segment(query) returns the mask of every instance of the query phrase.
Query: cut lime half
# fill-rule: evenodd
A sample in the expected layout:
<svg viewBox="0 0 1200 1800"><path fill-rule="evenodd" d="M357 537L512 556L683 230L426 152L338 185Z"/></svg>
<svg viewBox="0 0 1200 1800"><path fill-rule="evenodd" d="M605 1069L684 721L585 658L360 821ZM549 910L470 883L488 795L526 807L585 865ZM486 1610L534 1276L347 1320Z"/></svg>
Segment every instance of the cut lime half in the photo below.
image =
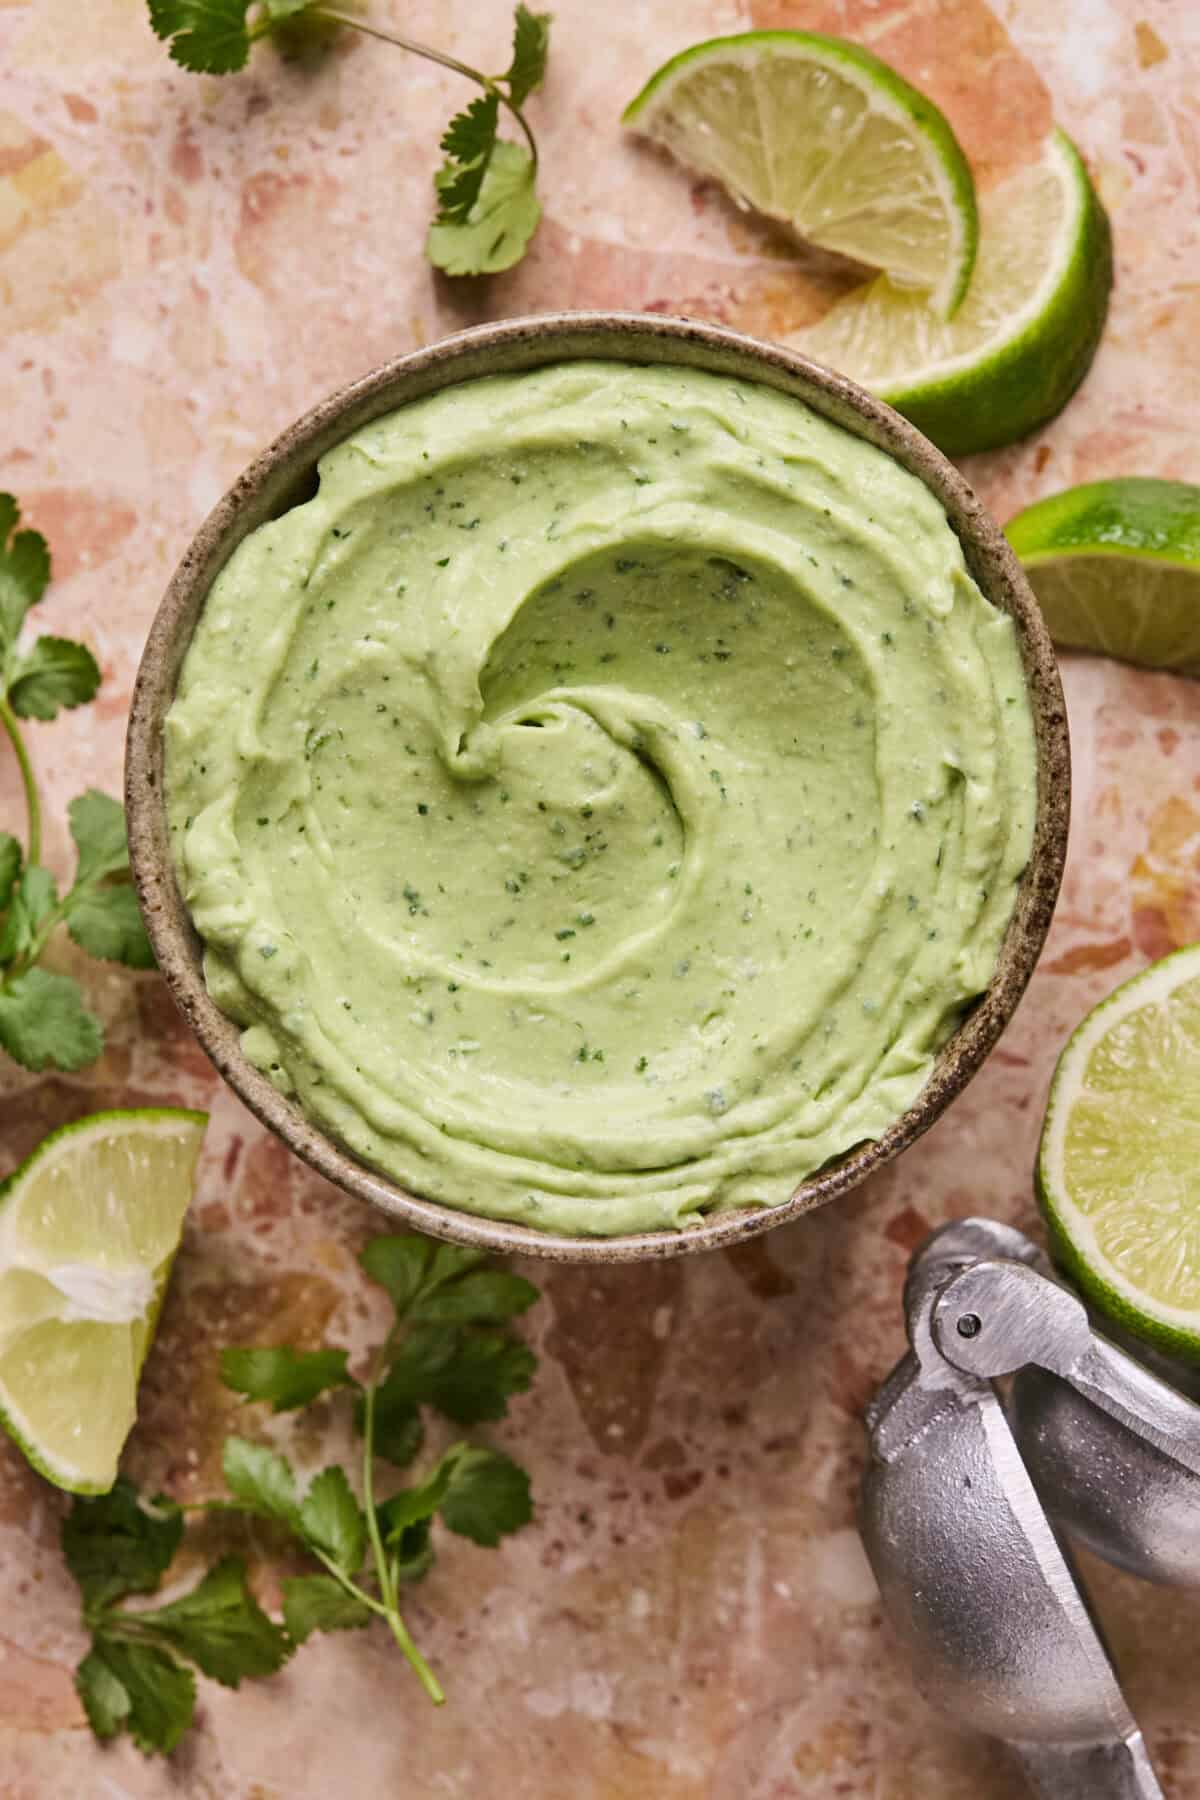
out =
<svg viewBox="0 0 1200 1800"><path fill-rule="evenodd" d="M0 1189L0 1420L36 1468L57 1485L82 1494L107 1491L114 1481L121 1449L136 1417L136 1388L190 1200L207 1115L175 1109L95 1113L48 1136Z"/></svg>
<svg viewBox="0 0 1200 1800"><path fill-rule="evenodd" d="M977 225L974 184L961 148L942 112L882 61L854 43L799 31L761 31L707 40L675 56L654 74L623 114L623 122L667 149L684 165L720 182L742 203L784 223L811 243L886 272L899 287L917 289L938 317L950 317L965 295L975 256Z"/></svg>
<svg viewBox="0 0 1200 1800"><path fill-rule="evenodd" d="M1113 274L1109 223L1079 155L1064 133L1055 131L1040 159L982 197L978 260L964 302L948 324L918 296L880 277L842 299L814 326L789 340L795 347L866 386L895 407L950 456L999 447L1024 437L1059 412L1089 370L1103 328Z"/></svg>
<svg viewBox="0 0 1200 1800"><path fill-rule="evenodd" d="M1053 639L1061 646L1096 651L1147 667L1200 676L1200 486L1137 476L1088 483L1039 501L1015 516L1005 528L1042 606Z"/></svg>
<svg viewBox="0 0 1200 1800"><path fill-rule="evenodd" d="M1086 1017L1064 1049L1053 1079L1038 1160L1038 1194L1060 1262L1094 1304L1132 1333L1166 1351L1200 1362L1200 945L1192 945L1160 961L1120 987Z"/></svg>

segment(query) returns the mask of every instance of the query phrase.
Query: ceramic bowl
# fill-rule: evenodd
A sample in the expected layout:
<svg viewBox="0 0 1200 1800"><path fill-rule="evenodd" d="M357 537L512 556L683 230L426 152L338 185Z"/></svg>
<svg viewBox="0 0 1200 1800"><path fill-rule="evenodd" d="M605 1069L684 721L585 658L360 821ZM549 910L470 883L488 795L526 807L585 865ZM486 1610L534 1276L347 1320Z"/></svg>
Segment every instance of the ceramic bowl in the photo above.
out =
<svg viewBox="0 0 1200 1800"><path fill-rule="evenodd" d="M842 1196L914 1142L961 1092L996 1043L1028 982L1048 930L1065 858L1069 804L1069 745L1062 693L1054 654L1034 598L1002 534L958 472L906 420L847 380L786 349L707 324L657 316L575 313L516 319L472 329L390 362L319 403L254 461L204 523L176 571L151 628L134 691L127 744L126 787L131 859L142 910L162 974L194 1033L220 1073L250 1109L296 1153L335 1184L373 1203L399 1225L496 1252L538 1254L562 1260L620 1262L731 1246ZM920 1096L877 1141L861 1145L802 1181L789 1201L775 1208L717 1215L678 1232L651 1232L596 1239L578 1238L483 1218L414 1196L355 1159L305 1117L241 1053L238 1029L216 1008L203 983L201 946L177 887L170 853L163 790L163 723L197 619L215 577L245 535L314 492L316 463L335 444L380 415L457 382L579 358L691 367L760 382L793 396L888 453L932 490L960 538L968 565L984 596L1015 619L1036 730L1038 796L1033 850L992 981L942 1049Z"/></svg>

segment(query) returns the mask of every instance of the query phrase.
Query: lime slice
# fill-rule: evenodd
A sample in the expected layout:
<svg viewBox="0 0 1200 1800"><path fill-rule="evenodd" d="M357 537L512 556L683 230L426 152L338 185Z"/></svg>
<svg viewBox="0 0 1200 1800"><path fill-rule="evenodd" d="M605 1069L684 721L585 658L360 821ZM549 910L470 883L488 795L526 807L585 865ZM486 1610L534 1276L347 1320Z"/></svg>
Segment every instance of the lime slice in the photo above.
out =
<svg viewBox="0 0 1200 1800"><path fill-rule="evenodd" d="M1006 530L1039 599L1054 641L1063 646L1097 651L1145 666L1200 676L1200 486L1158 479L1129 477L1084 484L1036 503L1012 518Z"/></svg>
<svg viewBox="0 0 1200 1800"><path fill-rule="evenodd" d="M1005 445L1031 432L1059 412L1088 371L1103 329L1113 275L1109 223L1077 151L1063 132L1053 132L1040 159L982 197L978 257L966 298L950 323L941 322L922 300L880 277L837 302L815 326L789 339L795 347L860 382L901 411L948 455L961 455Z"/></svg>
<svg viewBox="0 0 1200 1800"><path fill-rule="evenodd" d="M34 1466L57 1485L82 1494L108 1491L116 1477L118 1456L136 1417L136 1389L182 1229L207 1115L174 1109L95 1113L48 1136L0 1189L0 1419Z"/></svg>
<svg viewBox="0 0 1200 1800"><path fill-rule="evenodd" d="M667 149L684 165L721 182L740 201L786 224L811 243L883 270L903 288L916 288L939 317L951 316L967 289L976 250L977 224L973 181L963 153L947 121L936 107L876 56L844 40L799 31L762 31L708 40L676 56L657 71L623 114L623 121Z"/></svg>
<svg viewBox="0 0 1200 1800"><path fill-rule="evenodd" d="M1161 960L1119 988L1085 1018L1065 1048L1054 1075L1039 1153L1038 1192L1060 1262L1094 1304L1136 1335L1170 1352L1200 1361L1200 945L1193 945Z"/></svg>

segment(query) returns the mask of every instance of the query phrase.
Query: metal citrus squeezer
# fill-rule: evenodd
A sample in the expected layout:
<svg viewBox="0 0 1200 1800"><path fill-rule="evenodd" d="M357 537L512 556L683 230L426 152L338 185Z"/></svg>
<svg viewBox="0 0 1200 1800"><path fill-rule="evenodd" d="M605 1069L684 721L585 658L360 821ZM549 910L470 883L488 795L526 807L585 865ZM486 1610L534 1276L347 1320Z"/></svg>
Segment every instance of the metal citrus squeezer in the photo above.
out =
<svg viewBox="0 0 1200 1800"><path fill-rule="evenodd" d="M1018 1231L987 1220L969 1219L942 1227L914 1255L904 1293L910 1349L866 1411L872 1458L863 1484L862 1531L891 1625L912 1653L917 1680L928 1700L957 1723L1006 1741L1035 1793L1053 1800L1146 1800L1163 1794L1062 1536L1066 1533L1112 1564L1150 1580L1200 1586L1200 1408L1093 1329L1083 1303L1055 1278L1043 1253ZM995 1383L1013 1377L1003 1397Z"/></svg>

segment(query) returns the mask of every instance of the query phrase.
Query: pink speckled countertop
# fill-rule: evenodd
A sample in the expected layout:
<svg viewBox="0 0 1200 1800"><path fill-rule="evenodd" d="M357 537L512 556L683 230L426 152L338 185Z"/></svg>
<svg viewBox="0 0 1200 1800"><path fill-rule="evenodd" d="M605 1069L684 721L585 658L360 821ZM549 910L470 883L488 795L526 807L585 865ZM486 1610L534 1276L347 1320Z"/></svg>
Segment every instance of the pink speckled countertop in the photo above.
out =
<svg viewBox="0 0 1200 1800"><path fill-rule="evenodd" d="M1088 1004L1151 957L1200 936L1200 686L1078 658L1065 668L1077 772L1071 866L1047 954L1012 1029L965 1097L924 1141L847 1203L730 1254L610 1271L532 1268L547 1296L532 1318L544 1368L497 1438L518 1445L536 1480L539 1521L497 1554L457 1543L411 1606L423 1645L448 1678L452 1703L434 1715L383 1638L368 1632L312 1642L278 1678L231 1693L203 1682L198 1727L168 1765L92 1744L71 1681L81 1644L75 1593L56 1552L61 1499L0 1444L0 1793L4 1800L313 1800L372 1793L464 1800L833 1800L1016 1800L1020 1785L990 1748L940 1725L918 1700L887 1634L852 1520L863 1453L860 1406L901 1348L899 1292L907 1252L936 1221L976 1209L1031 1226L1030 1164L1055 1048ZM420 257L437 131L464 92L453 76L360 39L306 72L261 51L247 74L219 82L175 70L146 27L144 0L0 0L0 478L52 540L56 577L41 628L87 636L106 671L100 702L29 734L49 787L61 803L89 780L119 790L124 712L143 637L165 581L198 520L256 449L334 384L463 322L567 305L653 306L782 334L811 316L823 298L764 231L620 135L618 109L664 56L715 31L784 23L859 36L931 93L950 115L984 182L1026 158L1054 116L1079 142L1114 218L1119 276L1109 329L1092 375L1067 412L1035 439L967 467L1000 518L1041 493L1108 472L1200 476L1200 8L1183 0L725 0L557 0L550 82L534 105L544 146L546 218L532 256L505 278L450 288ZM111 1033L103 1062L71 1079L0 1074L0 1158L7 1169L48 1126L99 1106L176 1101L212 1109L202 1177L126 1464L135 1478L189 1498L210 1491L231 1402L215 1381L214 1346L227 1335L359 1339L374 1305L352 1259L375 1222L262 1134L186 1037L156 977L92 969L85 978ZM1200 1602L1088 1567L1127 1687L1173 1800L1200 1795ZM498 67L507 45L508 0L372 0L380 17ZM12 758L0 754L0 819L21 817ZM62 812L55 807L47 854L66 867Z"/></svg>

